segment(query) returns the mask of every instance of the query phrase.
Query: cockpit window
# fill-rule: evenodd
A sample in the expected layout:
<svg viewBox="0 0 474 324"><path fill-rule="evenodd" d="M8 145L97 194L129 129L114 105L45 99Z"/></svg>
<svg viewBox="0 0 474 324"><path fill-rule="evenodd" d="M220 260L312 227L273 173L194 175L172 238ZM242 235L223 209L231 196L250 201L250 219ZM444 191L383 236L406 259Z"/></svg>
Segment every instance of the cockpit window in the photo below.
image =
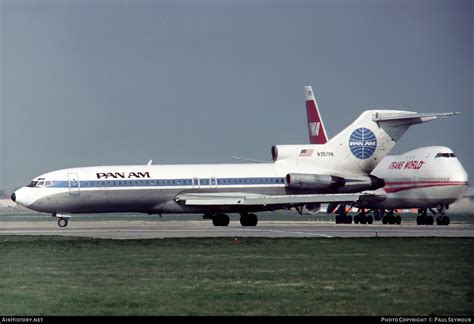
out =
<svg viewBox="0 0 474 324"><path fill-rule="evenodd" d="M437 153L435 157L436 158L442 157L446 157L450 158L449 157L453 158L456 157L454 153Z"/></svg>
<svg viewBox="0 0 474 324"><path fill-rule="evenodd" d="M38 180L34 180L30 182L27 186L28 187L48 187L52 185L54 183L51 181L45 181L44 178L39 178Z"/></svg>
<svg viewBox="0 0 474 324"><path fill-rule="evenodd" d="M36 187L36 186L38 182L39 181L32 181L26 186L29 187Z"/></svg>

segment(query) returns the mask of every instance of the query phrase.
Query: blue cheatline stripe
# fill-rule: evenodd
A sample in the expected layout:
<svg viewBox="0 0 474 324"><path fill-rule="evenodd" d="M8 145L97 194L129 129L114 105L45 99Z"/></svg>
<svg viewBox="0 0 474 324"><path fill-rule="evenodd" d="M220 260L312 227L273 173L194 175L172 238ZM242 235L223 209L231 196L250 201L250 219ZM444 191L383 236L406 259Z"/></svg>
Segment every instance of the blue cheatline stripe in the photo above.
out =
<svg viewBox="0 0 474 324"><path fill-rule="evenodd" d="M79 187L84 188L120 187L162 187L193 186L193 179L157 179L135 180L116 180L83 180L79 182ZM240 185L260 185L281 184L285 184L285 179L278 177L266 177L264 178L199 178L199 186L216 186L216 180L217 182L217 186ZM50 188L69 188L69 181L52 181L52 185L48 186ZM197 180L194 180L194 186L197 187ZM71 187L77 187L72 184Z"/></svg>

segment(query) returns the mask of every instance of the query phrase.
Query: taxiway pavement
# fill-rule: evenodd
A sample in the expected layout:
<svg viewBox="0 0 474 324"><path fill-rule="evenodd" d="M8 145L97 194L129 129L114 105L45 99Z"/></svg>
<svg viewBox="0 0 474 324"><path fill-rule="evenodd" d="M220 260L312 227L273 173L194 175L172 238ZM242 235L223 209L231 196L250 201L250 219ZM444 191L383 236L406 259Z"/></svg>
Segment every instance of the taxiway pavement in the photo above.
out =
<svg viewBox="0 0 474 324"><path fill-rule="evenodd" d="M336 224L332 222L278 221L260 221L256 227L243 227L237 222L232 222L228 227L214 227L210 221L126 221L122 220L116 221L70 221L68 226L60 229L53 218L51 221L6 221L0 222L0 235L54 235L84 237L119 239L173 238L210 237L265 237L272 238L295 237L319 237L323 238L342 237L474 237L474 224L452 224L448 226L419 226L413 223L407 223L399 225L384 225L380 223L370 224Z"/></svg>

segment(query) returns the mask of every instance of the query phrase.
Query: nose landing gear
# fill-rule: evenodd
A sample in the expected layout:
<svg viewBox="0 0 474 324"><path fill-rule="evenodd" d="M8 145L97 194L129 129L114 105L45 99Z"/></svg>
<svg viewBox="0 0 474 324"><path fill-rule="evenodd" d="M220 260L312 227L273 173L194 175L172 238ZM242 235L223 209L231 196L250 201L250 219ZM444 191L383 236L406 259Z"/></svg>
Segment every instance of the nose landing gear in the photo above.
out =
<svg viewBox="0 0 474 324"><path fill-rule="evenodd" d="M62 228L66 227L68 224L68 219L71 217L68 215L52 213L54 214L52 216L57 218L58 226Z"/></svg>
<svg viewBox="0 0 474 324"><path fill-rule="evenodd" d="M68 221L67 218L59 218L58 221L58 226L61 227L65 227L68 225Z"/></svg>

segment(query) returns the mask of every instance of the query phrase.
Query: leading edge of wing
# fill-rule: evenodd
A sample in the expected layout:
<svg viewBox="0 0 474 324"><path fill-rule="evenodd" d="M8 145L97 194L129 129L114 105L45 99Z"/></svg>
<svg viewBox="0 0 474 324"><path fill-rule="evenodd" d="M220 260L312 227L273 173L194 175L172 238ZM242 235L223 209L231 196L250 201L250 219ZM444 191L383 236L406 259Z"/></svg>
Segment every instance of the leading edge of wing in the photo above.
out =
<svg viewBox="0 0 474 324"><path fill-rule="evenodd" d="M235 205L250 206L261 205L265 206L270 205L293 204L323 203L338 202L353 202L371 197L371 199L384 199L384 197L377 195L361 193L345 194L309 194L287 195L268 195L245 193L182 193L184 194L179 194L174 198L178 202L185 202L186 205L230 206Z"/></svg>

